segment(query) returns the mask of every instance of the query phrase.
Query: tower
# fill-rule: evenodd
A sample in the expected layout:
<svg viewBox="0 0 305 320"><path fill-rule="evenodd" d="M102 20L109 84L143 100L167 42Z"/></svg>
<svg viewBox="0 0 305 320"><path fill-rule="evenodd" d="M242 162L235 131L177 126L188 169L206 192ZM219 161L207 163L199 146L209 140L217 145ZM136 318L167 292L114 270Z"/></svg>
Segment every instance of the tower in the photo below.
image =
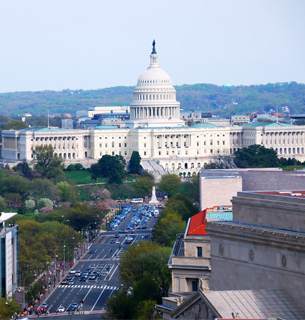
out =
<svg viewBox="0 0 305 320"><path fill-rule="evenodd" d="M153 47L150 56L150 66L140 76L138 80L137 85L133 93L133 101L130 105L130 120L125 125L130 128L145 127L172 127L181 126L185 123L180 118L180 104L176 99L176 91L169 76L165 71L161 69L158 63L158 56L155 45L155 41L153 41Z"/></svg>

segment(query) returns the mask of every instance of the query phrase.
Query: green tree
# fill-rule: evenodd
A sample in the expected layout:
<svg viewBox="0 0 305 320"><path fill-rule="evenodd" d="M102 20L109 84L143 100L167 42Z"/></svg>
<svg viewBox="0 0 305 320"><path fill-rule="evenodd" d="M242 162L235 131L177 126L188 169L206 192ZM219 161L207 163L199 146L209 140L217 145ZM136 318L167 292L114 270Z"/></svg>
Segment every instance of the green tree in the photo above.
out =
<svg viewBox="0 0 305 320"><path fill-rule="evenodd" d="M92 175L92 179L95 180L99 177L109 178L109 183L114 183L121 184L122 180L126 173L125 169L126 163L122 155L118 155L112 156L108 155L104 155L98 162L98 163L91 166Z"/></svg>
<svg viewBox="0 0 305 320"><path fill-rule="evenodd" d="M61 201L65 201L74 202L76 197L75 195L75 191L74 187L69 184L68 182L64 181L57 183L56 187L59 193Z"/></svg>
<svg viewBox="0 0 305 320"><path fill-rule="evenodd" d="M18 172L18 171L21 172L24 177L31 180L33 177L33 170L31 169L26 161L21 162L23 163L18 163L17 166L13 167L14 170Z"/></svg>
<svg viewBox="0 0 305 320"><path fill-rule="evenodd" d="M14 193L19 194L22 198L24 200L28 197L30 189L30 181L27 179L21 176L17 175L5 175L0 178L0 195L4 196L4 194L9 193Z"/></svg>
<svg viewBox="0 0 305 320"><path fill-rule="evenodd" d="M7 210L7 205L4 199L2 199L4 198L0 196L0 213Z"/></svg>
<svg viewBox="0 0 305 320"><path fill-rule="evenodd" d="M26 200L24 204L25 209L29 212L34 210L35 206L36 205L34 200L28 199L30 200Z"/></svg>
<svg viewBox="0 0 305 320"><path fill-rule="evenodd" d="M176 194L170 198L167 202L165 207L162 213L162 216L167 214L168 211L174 211L178 213L186 223L188 219L195 214L198 213L198 208L194 206L192 200L188 197L184 195L180 194Z"/></svg>
<svg viewBox="0 0 305 320"><path fill-rule="evenodd" d="M181 182L178 176L174 174L170 174L168 175L163 175L160 182L158 187L159 191L162 191L167 193L169 197L173 195L173 194L177 192L180 186Z"/></svg>
<svg viewBox="0 0 305 320"><path fill-rule="evenodd" d="M53 203L52 200L51 200L47 198L42 198L38 201L37 205L39 208L48 207L53 207Z"/></svg>
<svg viewBox="0 0 305 320"><path fill-rule="evenodd" d="M6 203L8 207L9 207L11 211L15 208L17 208L21 206L22 202L22 197L17 193L7 193L4 195L5 201Z"/></svg>
<svg viewBox="0 0 305 320"><path fill-rule="evenodd" d="M153 238L154 242L158 243L163 246L171 246L171 248L176 240L176 238L177 234L182 233L185 231L186 226L186 222L183 221L182 218L177 212L173 211L167 211L169 212L165 216L160 218L157 224L155 225L154 234Z"/></svg>
<svg viewBox="0 0 305 320"><path fill-rule="evenodd" d="M123 292L119 292L119 293L113 295L108 298L107 303L107 319L114 319L112 320L121 319L134 319L135 307L136 304L132 296L127 294Z"/></svg>
<svg viewBox="0 0 305 320"><path fill-rule="evenodd" d="M58 200L59 197L57 188L55 186L52 181L51 181L47 179L34 179L32 183L31 188L32 193L31 194L33 198L37 200L41 198L48 198L54 201Z"/></svg>
<svg viewBox="0 0 305 320"><path fill-rule="evenodd" d="M28 126L25 122L21 121L13 120L11 121L10 121L3 126L3 130L11 130L9 129L19 130L27 128Z"/></svg>
<svg viewBox="0 0 305 320"><path fill-rule="evenodd" d="M134 282L140 281L146 275L150 275L150 278L157 284L156 288L162 288L164 295L166 295L171 282L171 273L167 266L168 259L172 248L163 248L157 244L145 241L141 241L139 246L132 246L128 248L126 255L122 258L120 268L120 278L127 288L132 286ZM160 291L156 295L160 297ZM152 293L153 297L156 293Z"/></svg>
<svg viewBox="0 0 305 320"><path fill-rule="evenodd" d="M139 320L146 319L153 319L157 320L158 319L162 319L158 314L156 310L156 307L157 301L151 300L144 300L139 303L138 303L136 311L135 318Z"/></svg>
<svg viewBox="0 0 305 320"><path fill-rule="evenodd" d="M140 162L141 164L141 159L140 155L138 151L133 151L129 162L129 172L135 174L139 174L141 167Z"/></svg>
<svg viewBox="0 0 305 320"><path fill-rule="evenodd" d="M185 182L181 183L180 193L188 197L193 201L191 202L199 203L200 199L199 190L199 176L200 175L196 174L192 176L192 179Z"/></svg>
<svg viewBox="0 0 305 320"><path fill-rule="evenodd" d="M50 145L46 145L48 146L37 146L33 152L35 156L36 163L35 167L36 171L40 173L42 177L44 177L50 179L59 178L60 175L64 181L63 162L61 158L54 154L54 150L52 146Z"/></svg>
<svg viewBox="0 0 305 320"><path fill-rule="evenodd" d="M274 149L270 148L266 148L260 145L251 145L251 146L239 149L234 153L235 159L234 157L234 162L238 168L259 168L266 167L264 168L273 167L280 167L280 163L277 157L277 153Z"/></svg>
<svg viewBox="0 0 305 320"><path fill-rule="evenodd" d="M145 198L152 190L152 188L154 185L154 180L148 177L138 177L134 185L135 191L136 191L136 195L139 197Z"/></svg>
<svg viewBox="0 0 305 320"><path fill-rule="evenodd" d="M80 231L85 228L85 230L90 222L90 228L92 229L96 229L100 220L103 217L98 217L98 213L95 208L89 207L88 205L77 202L75 202L65 215L65 216L69 221L69 225L74 229L78 231Z"/></svg>
<svg viewBox="0 0 305 320"><path fill-rule="evenodd" d="M0 319L2 320L11 319L15 312L19 313L20 309L20 306L15 300L11 299L6 300L5 298L0 298Z"/></svg>

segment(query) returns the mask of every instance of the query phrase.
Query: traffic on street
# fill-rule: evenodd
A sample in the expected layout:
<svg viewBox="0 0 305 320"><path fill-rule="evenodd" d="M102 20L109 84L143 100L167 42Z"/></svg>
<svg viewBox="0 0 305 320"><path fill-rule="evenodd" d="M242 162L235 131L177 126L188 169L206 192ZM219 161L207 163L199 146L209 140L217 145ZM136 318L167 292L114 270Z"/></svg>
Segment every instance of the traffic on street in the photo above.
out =
<svg viewBox="0 0 305 320"><path fill-rule="evenodd" d="M107 232L100 232L100 236L92 244L88 244L88 247L86 251L73 266L59 281L54 290L44 302L47 313L68 314L74 313L81 314L85 314L105 311L108 298L119 290L121 284L119 280L120 264L120 260L127 250L128 246L138 245L140 241L151 241L152 232L157 218L159 214L159 208L145 204L127 204L114 218L107 226Z"/></svg>

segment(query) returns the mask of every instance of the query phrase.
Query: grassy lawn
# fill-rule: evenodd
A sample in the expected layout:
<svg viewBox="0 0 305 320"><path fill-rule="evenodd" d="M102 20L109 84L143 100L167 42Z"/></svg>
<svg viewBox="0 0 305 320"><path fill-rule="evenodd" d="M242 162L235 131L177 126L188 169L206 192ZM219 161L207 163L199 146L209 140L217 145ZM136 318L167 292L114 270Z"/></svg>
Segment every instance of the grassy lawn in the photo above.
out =
<svg viewBox="0 0 305 320"><path fill-rule="evenodd" d="M92 181L90 172L86 171L65 171L65 174L68 181L72 181L76 184L84 184L93 183L93 179ZM98 178L97 182L104 182L107 181L103 178Z"/></svg>
<svg viewBox="0 0 305 320"><path fill-rule="evenodd" d="M302 169L305 167L302 165L298 165L300 166L286 166L282 167L282 170L285 171L294 171L294 169Z"/></svg>

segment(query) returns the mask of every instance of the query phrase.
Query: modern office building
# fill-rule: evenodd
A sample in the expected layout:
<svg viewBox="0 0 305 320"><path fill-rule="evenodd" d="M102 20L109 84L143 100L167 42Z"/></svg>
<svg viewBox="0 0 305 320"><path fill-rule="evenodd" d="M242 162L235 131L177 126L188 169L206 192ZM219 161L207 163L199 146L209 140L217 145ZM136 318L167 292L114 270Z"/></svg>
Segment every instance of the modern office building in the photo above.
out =
<svg viewBox="0 0 305 320"><path fill-rule="evenodd" d="M13 296L11 295L16 291L18 284L18 225L7 225L6 221L18 213L1 213L0 218L0 277L1 281L0 292L0 297L8 298Z"/></svg>

